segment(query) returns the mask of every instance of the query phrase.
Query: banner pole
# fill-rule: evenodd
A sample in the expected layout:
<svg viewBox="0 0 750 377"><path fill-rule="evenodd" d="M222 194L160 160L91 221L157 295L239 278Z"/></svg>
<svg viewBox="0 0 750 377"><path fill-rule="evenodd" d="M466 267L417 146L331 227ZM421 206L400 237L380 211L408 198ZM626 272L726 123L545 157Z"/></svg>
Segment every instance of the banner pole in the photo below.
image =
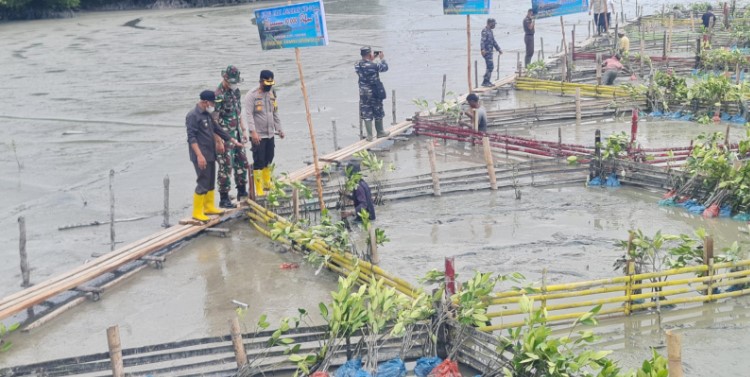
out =
<svg viewBox="0 0 750 377"><path fill-rule="evenodd" d="M309 100L305 84L301 62L300 51L298 47L295 48L296 61L298 69L302 93L303 95L306 113L306 117L309 130L313 153L313 162L316 178L319 203L321 212L325 209L325 204L323 198L323 191L321 173L319 168L317 148L314 133L313 125L310 111Z"/></svg>
<svg viewBox="0 0 750 377"><path fill-rule="evenodd" d="M472 69L471 64L471 31L470 15L466 15L466 19L467 49L467 67L468 89L468 93L472 93L471 73ZM477 74L478 76L478 71Z"/></svg>

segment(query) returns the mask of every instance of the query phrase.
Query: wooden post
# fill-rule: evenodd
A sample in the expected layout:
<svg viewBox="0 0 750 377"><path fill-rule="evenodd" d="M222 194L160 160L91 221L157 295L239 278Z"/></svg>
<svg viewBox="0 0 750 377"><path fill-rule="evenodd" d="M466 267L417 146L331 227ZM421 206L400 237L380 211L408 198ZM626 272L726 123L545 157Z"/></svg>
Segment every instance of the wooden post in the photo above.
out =
<svg viewBox="0 0 750 377"><path fill-rule="evenodd" d="M445 73L443 76L442 89L441 102L443 103L445 102L446 90L446 84L447 76Z"/></svg>
<svg viewBox="0 0 750 377"><path fill-rule="evenodd" d="M706 236L704 240L703 255L703 263L708 266L708 270L705 276L709 276L709 279L706 283L706 288L705 295L710 296L712 295L713 291L712 277L714 273L713 270L714 246L713 238L710 236Z"/></svg>
<svg viewBox="0 0 750 377"><path fill-rule="evenodd" d="M724 144L727 149L729 149L730 146L729 143L730 124L727 124L725 135Z"/></svg>
<svg viewBox="0 0 750 377"><path fill-rule="evenodd" d="M662 56L664 60L665 59L667 58L667 46L666 42L667 38L667 32L666 29L663 33L663 52Z"/></svg>
<svg viewBox="0 0 750 377"><path fill-rule="evenodd" d="M374 224L370 223L369 230L369 235L370 259L371 263L377 265L380 261L378 252L377 248L376 229Z"/></svg>
<svg viewBox="0 0 750 377"><path fill-rule="evenodd" d="M521 77L522 72L522 68L520 56L520 52L517 52L517 72L516 72L518 77Z"/></svg>
<svg viewBox="0 0 750 377"><path fill-rule="evenodd" d="M499 80L500 78L500 59L502 54L499 52L498 51L498 55L496 67L496 80Z"/></svg>
<svg viewBox="0 0 750 377"><path fill-rule="evenodd" d="M474 87L477 88L479 87L478 78L479 74L478 67L478 62L476 59L474 62L474 69L475 73L474 78L475 78L474 83Z"/></svg>
<svg viewBox="0 0 750 377"><path fill-rule="evenodd" d="M477 109L471 109L473 113L473 131L476 132L478 131L479 120L478 118Z"/></svg>
<svg viewBox="0 0 750 377"><path fill-rule="evenodd" d="M558 127L558 155L561 156L562 156L562 136L561 127Z"/></svg>
<svg viewBox="0 0 750 377"><path fill-rule="evenodd" d="M740 62L736 63L736 67L735 71L736 75L736 85L739 85L741 81L740 77L741 75L740 64L738 63Z"/></svg>
<svg viewBox="0 0 750 377"><path fill-rule="evenodd" d="M597 85L601 85L602 83L602 58L601 53L597 53L596 56L596 77Z"/></svg>
<svg viewBox="0 0 750 377"><path fill-rule="evenodd" d="M235 316L233 319L229 320L231 337L238 369L242 367L247 364L248 360L243 341L242 336L240 329L239 319Z"/></svg>
<svg viewBox="0 0 750 377"><path fill-rule="evenodd" d="M433 138L427 141L427 146L429 158L431 172L433 185L433 196L441 196L439 177L437 173L436 166L436 159Z"/></svg>
<svg viewBox="0 0 750 377"><path fill-rule="evenodd" d="M468 89L468 93L472 93L471 72L471 29L470 16L466 14L466 24L467 46L467 67Z"/></svg>
<svg viewBox="0 0 750 377"><path fill-rule="evenodd" d="M22 277L22 282L21 286L24 288L30 287L30 273L28 261L28 257L26 249L26 233L25 218L22 216L18 217L19 231L20 232L19 239L20 266Z"/></svg>
<svg viewBox="0 0 750 377"><path fill-rule="evenodd" d="M640 69L641 77L644 77L643 66L645 58L645 47L644 34L640 32Z"/></svg>
<svg viewBox="0 0 750 377"><path fill-rule="evenodd" d="M588 30L587 39L590 39L591 37L591 29L592 23L590 19L588 22Z"/></svg>
<svg viewBox="0 0 750 377"><path fill-rule="evenodd" d="M497 185L494 165L490 143L489 138L486 136L482 138L485 162L487 166L488 174L490 182L490 186L492 190L497 190Z"/></svg>
<svg viewBox="0 0 750 377"><path fill-rule="evenodd" d="M122 349L120 340L119 327L117 326L112 326L107 329L107 337L113 377L125 377L122 355Z"/></svg>
<svg viewBox="0 0 750 377"><path fill-rule="evenodd" d="M310 111L309 99L307 94L302 67L299 48L295 48L296 61L300 78L300 82L304 100L306 112L306 116L312 147L313 157L312 155L316 179L319 203L321 212L325 210L325 204L323 198L322 178L319 166L318 156L313 127L312 119Z"/></svg>
<svg viewBox="0 0 750 377"><path fill-rule="evenodd" d="M359 121L359 132L360 140L365 138L364 133L364 127L363 120L360 115L358 115ZM361 100L360 102L360 108L361 106Z"/></svg>
<svg viewBox="0 0 750 377"><path fill-rule="evenodd" d="M164 190L164 201L163 216L163 220L162 227L167 228L171 226L169 222L169 193L170 179L168 175L166 175L163 180Z"/></svg>
<svg viewBox="0 0 750 377"><path fill-rule="evenodd" d="M690 20L691 28L691 32L694 32L695 30L694 15L692 10L690 13Z"/></svg>
<svg viewBox="0 0 750 377"><path fill-rule="evenodd" d="M681 338L679 334L675 334L670 330L666 330L667 345L668 363L669 377L682 377L684 376L681 357Z"/></svg>
<svg viewBox="0 0 750 377"><path fill-rule="evenodd" d="M444 277L445 275L446 292L448 296L452 295L456 293L455 268L455 257L446 257L444 261L445 261L445 271Z"/></svg>
<svg viewBox="0 0 750 377"><path fill-rule="evenodd" d="M544 51L544 42L543 37L540 37L540 41L541 49L540 53L541 61L543 61L545 60Z"/></svg>
<svg viewBox="0 0 750 377"><path fill-rule="evenodd" d="M580 87L579 87L577 88L576 89L576 122L580 124L582 116L581 111L581 100Z"/></svg>
<svg viewBox="0 0 750 377"><path fill-rule="evenodd" d="M115 248L115 200L113 187L114 179L114 174L115 174L114 170L110 170L109 177L110 206L110 249L112 252Z"/></svg>
<svg viewBox="0 0 750 377"><path fill-rule="evenodd" d="M562 79L563 83L565 81L567 76L566 73L567 67L568 49L567 44L565 38L565 32L564 25L563 16L560 16L560 20L562 35L562 44L564 49L563 70L563 75Z"/></svg>
<svg viewBox="0 0 750 377"><path fill-rule="evenodd" d="M672 44L673 31L674 17L673 15L670 15L669 21L668 34L667 42L666 55L664 56L668 57L671 54Z"/></svg>
<svg viewBox="0 0 750 377"><path fill-rule="evenodd" d="M547 305L547 298L546 300L547 294L547 269L546 266L543 270L542 278L541 293L541 303L540 308L542 312L543 317L546 318L547 316L547 309L546 311Z"/></svg>
<svg viewBox="0 0 750 377"><path fill-rule="evenodd" d="M332 119L332 124L333 142L334 150L337 151L340 149L338 144L337 133L337 129L336 120L334 119ZM395 109L394 112L395 114Z"/></svg>
<svg viewBox="0 0 750 377"><path fill-rule="evenodd" d="M573 25L571 32L571 59L572 65L576 59L575 58L575 25Z"/></svg>
<svg viewBox="0 0 750 377"><path fill-rule="evenodd" d="M292 215L293 217L293 221L298 221L300 218L299 196L299 189L295 188L292 191L292 201L293 211Z"/></svg>
<svg viewBox="0 0 750 377"><path fill-rule="evenodd" d="M396 91L394 88L392 91L392 114L393 118L392 125L394 125L397 123L396 118L397 118L396 113Z"/></svg>

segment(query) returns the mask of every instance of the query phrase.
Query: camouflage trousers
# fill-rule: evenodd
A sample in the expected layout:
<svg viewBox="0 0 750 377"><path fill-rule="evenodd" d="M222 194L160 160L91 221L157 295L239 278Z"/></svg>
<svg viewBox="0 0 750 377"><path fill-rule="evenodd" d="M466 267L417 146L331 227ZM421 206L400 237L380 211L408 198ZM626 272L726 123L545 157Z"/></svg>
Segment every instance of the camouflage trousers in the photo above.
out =
<svg viewBox="0 0 750 377"><path fill-rule="evenodd" d="M492 53L490 52L483 56L486 64L486 71L483 77L483 84L486 83L491 83L491 76L493 72L494 68L494 58Z"/></svg>
<svg viewBox="0 0 750 377"><path fill-rule="evenodd" d="M247 187L249 165L246 153L244 147L227 149L226 153L217 153L216 160L218 164L217 175L218 191L221 193L226 193L230 191L231 185L231 178L232 172L234 169L234 178L236 187ZM230 132L231 136L238 140L239 132Z"/></svg>
<svg viewBox="0 0 750 377"><path fill-rule="evenodd" d="M385 115L383 107L383 100L372 98L372 91L368 88L366 89L360 89L360 102L359 106L360 118L366 120L383 119Z"/></svg>

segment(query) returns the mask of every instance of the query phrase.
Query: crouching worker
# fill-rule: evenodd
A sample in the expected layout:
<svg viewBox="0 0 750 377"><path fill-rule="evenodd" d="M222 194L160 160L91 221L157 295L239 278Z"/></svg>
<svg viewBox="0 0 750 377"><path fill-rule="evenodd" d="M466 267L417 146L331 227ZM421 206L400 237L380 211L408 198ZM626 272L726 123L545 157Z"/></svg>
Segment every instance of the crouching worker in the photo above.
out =
<svg viewBox="0 0 750 377"><path fill-rule="evenodd" d="M208 221L211 214L223 214L224 212L215 207L215 195L214 191L216 179L216 144L214 138L215 134L233 146L242 147L242 145L221 128L211 115L214 111L216 98L214 91L206 90L199 95L200 100L192 111L186 115L186 125L190 159L194 166L197 176L194 194L192 218L199 221Z"/></svg>
<svg viewBox="0 0 750 377"><path fill-rule="evenodd" d="M465 98L470 108L463 113L468 116L472 123L472 128L475 123L477 126L477 130L484 133L487 132L487 116L486 111L481 105L479 97L476 94L472 93ZM475 121L475 115L477 119Z"/></svg>
<svg viewBox="0 0 750 377"><path fill-rule="evenodd" d="M362 209L366 210L371 221L376 219L374 204L371 191L369 186L360 174L361 169L359 160L352 160L347 165L345 169L347 181L358 175L358 182L351 193L347 192L343 192L341 193L353 201L354 209L353 211L342 211L341 215L342 219L347 217L354 216L356 222L362 222L362 218L360 218Z"/></svg>

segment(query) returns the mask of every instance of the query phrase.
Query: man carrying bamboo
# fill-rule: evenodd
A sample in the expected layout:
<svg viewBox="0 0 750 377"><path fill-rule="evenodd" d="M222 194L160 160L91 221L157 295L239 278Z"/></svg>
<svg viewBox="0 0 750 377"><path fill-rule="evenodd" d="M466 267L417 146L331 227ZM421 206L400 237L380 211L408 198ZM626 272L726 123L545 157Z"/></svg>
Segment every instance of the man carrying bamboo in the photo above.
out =
<svg viewBox="0 0 750 377"><path fill-rule="evenodd" d="M486 63L486 71L483 78L482 87L491 87L493 86L490 80L494 67L493 54L496 49L502 55L502 50L494 38L493 30L496 25L496 20L490 17L487 21L486 27L482 30L481 35L480 52Z"/></svg>

